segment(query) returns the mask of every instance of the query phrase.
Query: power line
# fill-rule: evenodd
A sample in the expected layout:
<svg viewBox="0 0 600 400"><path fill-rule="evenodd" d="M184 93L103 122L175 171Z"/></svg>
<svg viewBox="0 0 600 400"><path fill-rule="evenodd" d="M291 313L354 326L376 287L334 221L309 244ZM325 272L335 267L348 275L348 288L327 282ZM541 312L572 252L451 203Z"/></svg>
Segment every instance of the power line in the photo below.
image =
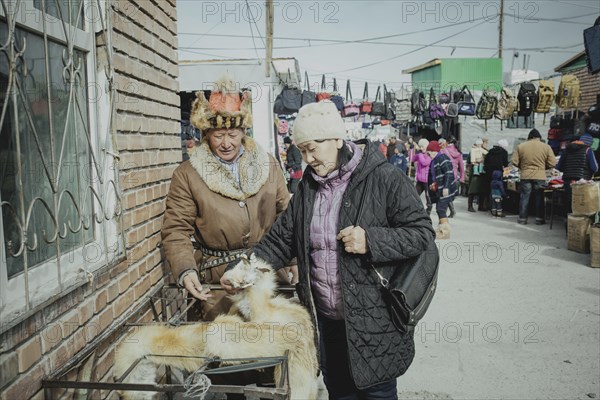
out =
<svg viewBox="0 0 600 400"><path fill-rule="evenodd" d="M514 14L506 13L503 15L514 17L520 19L524 21L538 22L549 22L562 23L582 25L586 26L590 25L589 23L581 22L569 21L572 19L576 19L584 17L589 17L589 14L578 16L555 19L544 18L532 17L533 18L524 17Z"/></svg>
<svg viewBox="0 0 600 400"><path fill-rule="evenodd" d="M251 20L249 19L248 21L250 29L253 45L255 52L257 58L260 58L255 41ZM246 4L249 15L251 12L246 0ZM263 40L263 44L264 46L264 42Z"/></svg>
<svg viewBox="0 0 600 400"><path fill-rule="evenodd" d="M476 28L487 21L480 22L480 23L449 36L443 38L427 45L422 46L418 48L405 53L400 54L386 59L356 67L348 69L336 71L331 73L346 72L364 68L393 60L413 53L421 50L432 45L436 44L449 39Z"/></svg>

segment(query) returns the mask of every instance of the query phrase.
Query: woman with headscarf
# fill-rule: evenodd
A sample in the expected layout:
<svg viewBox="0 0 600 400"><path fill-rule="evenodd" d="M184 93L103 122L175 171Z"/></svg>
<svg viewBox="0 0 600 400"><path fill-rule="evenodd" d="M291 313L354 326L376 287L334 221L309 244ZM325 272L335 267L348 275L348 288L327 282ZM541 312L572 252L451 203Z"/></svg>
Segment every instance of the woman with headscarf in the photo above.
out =
<svg viewBox="0 0 600 400"><path fill-rule="evenodd" d="M488 152L482 146L484 141L480 138L478 138L473 145L470 151L467 165L469 173L468 205L468 212L474 212L473 203L475 196L478 196L478 211L484 211L484 200L483 198L486 192L485 179L483 175L484 171L483 166L485 156Z"/></svg>

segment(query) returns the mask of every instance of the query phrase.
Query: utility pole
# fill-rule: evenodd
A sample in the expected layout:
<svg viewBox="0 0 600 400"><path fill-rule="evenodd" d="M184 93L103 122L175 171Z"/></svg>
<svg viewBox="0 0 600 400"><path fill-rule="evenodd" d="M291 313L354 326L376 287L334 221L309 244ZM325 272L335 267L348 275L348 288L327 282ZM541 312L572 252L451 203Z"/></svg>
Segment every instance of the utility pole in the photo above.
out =
<svg viewBox="0 0 600 400"><path fill-rule="evenodd" d="M266 32L267 40L266 44L265 71L266 77L270 77L270 69L272 61L273 37L273 29L274 15L273 0L266 0Z"/></svg>
<svg viewBox="0 0 600 400"><path fill-rule="evenodd" d="M503 55L503 33L504 11L504 0L500 0L500 5L499 26L499 32L498 53L498 58L502 59Z"/></svg>

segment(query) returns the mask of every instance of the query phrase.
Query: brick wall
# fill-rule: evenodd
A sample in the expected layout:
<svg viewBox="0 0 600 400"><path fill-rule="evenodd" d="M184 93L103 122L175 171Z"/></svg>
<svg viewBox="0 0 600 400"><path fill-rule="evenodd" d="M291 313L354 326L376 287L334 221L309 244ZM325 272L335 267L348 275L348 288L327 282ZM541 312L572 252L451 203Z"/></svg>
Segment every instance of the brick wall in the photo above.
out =
<svg viewBox="0 0 600 400"><path fill-rule="evenodd" d="M579 79L580 85L581 98L578 109L584 112L588 110L591 105L596 104L596 98L600 93L600 74L592 75L589 73L587 67L586 67L568 73L575 75Z"/></svg>
<svg viewBox="0 0 600 400"><path fill-rule="evenodd" d="M123 229L126 240L127 256L124 261L95 275L92 282L62 297L2 335L0 363L0 400L44 399L41 383L43 377L56 371L102 334L119 323L119 319L138 304L147 301L144 297L152 288L162 284L164 277L159 247L161 220L171 175L181 158L179 118L178 74L175 0L120 0L113 2L112 25L114 80L117 89L115 126L119 153L120 185L124 204ZM114 340L106 340L97 350L97 379L105 379L109 377L114 355ZM117 397L103 392L94 394L92 398ZM99 47L105 44L107 38L98 34ZM51 397L60 395L57 390ZM148 311L144 318L150 319ZM107 114L98 118L108 118Z"/></svg>

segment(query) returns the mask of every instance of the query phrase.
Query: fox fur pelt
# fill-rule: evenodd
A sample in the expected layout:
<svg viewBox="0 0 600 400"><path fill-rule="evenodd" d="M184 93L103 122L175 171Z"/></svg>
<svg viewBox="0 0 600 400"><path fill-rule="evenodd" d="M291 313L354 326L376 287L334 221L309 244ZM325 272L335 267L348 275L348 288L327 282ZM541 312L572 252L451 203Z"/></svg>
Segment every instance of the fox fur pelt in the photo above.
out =
<svg viewBox="0 0 600 400"><path fill-rule="evenodd" d="M218 316L214 321L173 328L159 325L142 327L131 334L118 346L115 355L114 376L118 378L138 359L144 358L124 381L130 383L155 383L157 367L163 364L192 372L198 369L206 360L199 358L180 358L167 356L188 356L209 357L225 359L282 356L289 350L288 370L291 399L316 399L318 365L314 337L314 328L307 310L296 301L274 295L276 287L274 272L269 265L253 257L245 258L232 269L226 272L227 277L235 288L244 288L238 294L231 296L234 304L229 314ZM124 399L152 399L153 392L123 392ZM282 372L279 366L275 368L275 381L279 382Z"/></svg>

